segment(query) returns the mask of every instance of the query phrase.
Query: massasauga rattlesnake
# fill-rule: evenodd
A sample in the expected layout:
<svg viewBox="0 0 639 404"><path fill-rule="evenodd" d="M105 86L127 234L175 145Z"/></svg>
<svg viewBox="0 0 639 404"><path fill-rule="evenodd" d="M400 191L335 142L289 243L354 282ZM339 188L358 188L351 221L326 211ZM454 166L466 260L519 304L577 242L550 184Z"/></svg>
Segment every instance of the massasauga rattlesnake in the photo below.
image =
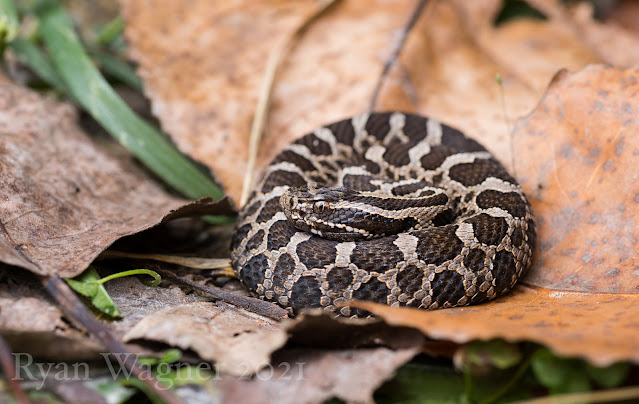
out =
<svg viewBox="0 0 639 404"><path fill-rule="evenodd" d="M365 114L320 128L286 147L266 169L263 177L241 211L231 249L232 264L241 282L258 296L296 312L301 308L320 307L343 316L366 314L342 305L352 299L367 300L395 306L408 306L430 309L467 305L492 299L508 291L527 270L531 262L535 239L535 226L530 206L520 187L504 167L479 144L457 130L430 119L402 112Z"/></svg>

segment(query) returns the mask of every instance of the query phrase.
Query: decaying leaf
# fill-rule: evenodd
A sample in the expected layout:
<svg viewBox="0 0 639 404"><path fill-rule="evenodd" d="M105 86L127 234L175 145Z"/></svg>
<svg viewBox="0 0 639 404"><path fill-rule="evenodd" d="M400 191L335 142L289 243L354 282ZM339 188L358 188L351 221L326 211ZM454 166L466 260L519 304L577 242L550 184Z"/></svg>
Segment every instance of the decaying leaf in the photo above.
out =
<svg viewBox="0 0 639 404"><path fill-rule="evenodd" d="M635 263L637 236L635 232L639 188L637 184L639 151L636 134L639 130L635 99L639 93L639 69L622 70L596 65L574 74L561 73L554 79L542 101L531 114L517 123L515 131L515 151L523 157L517 160L517 171L537 217L539 238L532 268L524 281L539 287L518 286L512 293L493 302L475 307L428 312L406 309L395 309L368 303L356 303L360 307L383 317L389 324L414 326L432 338L452 340L461 343L476 339L503 338L510 341L530 340L542 343L561 355L583 357L598 365L608 365L617 361L630 360L639 362L639 347L632 335L639 331L634 320L639 314L638 269Z"/></svg>
<svg viewBox="0 0 639 404"><path fill-rule="evenodd" d="M15 268L11 268L0 264L0 270L5 271L11 271L11 275L4 275L0 281L0 332L16 352L28 352L32 354L49 358L62 360L83 359L92 357L103 348L94 340L88 337L84 331L76 329L63 319L61 310L54 304L37 280L25 271Z"/></svg>
<svg viewBox="0 0 639 404"><path fill-rule="evenodd" d="M538 246L534 263L526 282L550 288L618 293L639 293L639 265L636 261L638 232L639 176L639 126L638 113L639 69L619 70L602 66L592 66L576 74L559 74L553 81L539 106L530 115L518 122L514 135L516 152L525 157L517 160L517 172L538 218Z"/></svg>
<svg viewBox="0 0 639 404"><path fill-rule="evenodd" d="M139 279L132 277L126 277L113 280L105 284L105 288L113 300L120 309L122 314L122 319L108 323L108 327L117 337L121 338L128 332L146 316L163 310L167 310L184 305L198 302L203 299L196 295L190 294L186 294L178 287L165 288L161 287L151 287L146 285Z"/></svg>
<svg viewBox="0 0 639 404"><path fill-rule="evenodd" d="M217 370L240 376L250 376L269 363L270 354L284 344L287 338L284 330L278 322L233 307L204 302L188 304L152 313L144 318L124 336L125 342L140 338L159 341L184 349L191 349L198 353L203 359L215 361Z"/></svg>
<svg viewBox="0 0 639 404"><path fill-rule="evenodd" d="M0 86L0 196L0 261L26 268L38 274L72 277L81 273L98 254L116 240L158 224L166 215L189 202L168 195L161 186L152 180L129 159L110 155L91 141L76 125L76 116L70 107L44 98L23 88L6 83ZM207 201L195 203L199 214Z"/></svg>
<svg viewBox="0 0 639 404"><path fill-rule="evenodd" d="M289 352L279 357L270 365L264 368L251 380L241 380L231 377L223 377L220 384L222 402L281 403L321 403L331 398L336 397L347 402L360 403L372 403L374 391L386 380L391 378L397 368L409 360L419 351L418 347L396 350L386 348L334 351L311 351Z"/></svg>
<svg viewBox="0 0 639 404"><path fill-rule="evenodd" d="M485 340L500 338L513 342L534 341L549 347L560 356L582 357L597 365L606 366L618 361L629 360L639 362L639 341L634 337L639 331L639 324L635 321L639 310L639 295L574 292L524 286L519 286L508 295L482 305L431 311L406 308L396 308L368 302L358 302L354 305L378 315L391 325L415 327L431 338L465 343L476 339Z"/></svg>
<svg viewBox="0 0 639 404"><path fill-rule="evenodd" d="M634 264L636 247L637 163L637 69L619 70L595 65L575 74L558 74L535 110L517 123L511 151L510 123L532 109L559 68L578 70L591 63L605 61L622 66L637 64L636 39L628 30L593 21L588 5L565 10L555 1L529 1L549 17L544 21L515 20L499 26L493 24L501 3L497 0L478 2L442 0L431 3L411 34L379 98L377 109L401 109L429 115L456 126L482 142L507 165L513 165L537 212L539 240L535 263L526 281L509 295L484 305L427 312L356 302L388 323L333 321L330 326L311 315L284 325L222 304L216 305L174 288L149 288L135 279L120 279L105 287L123 313L123 319L106 325L114 334L133 344L151 340L194 351L224 374L217 385L224 401L285 402L321 402L334 396L346 401L369 402L375 389L421 349L423 336L462 344L476 339L538 342L565 356L579 356L601 366L624 360L638 361L639 268ZM72 110L6 83L0 87L0 260L45 275L76 276L112 241L180 215L231 212L230 204L212 206L208 199L173 211L187 202L169 196L130 161L110 156L96 147L75 125ZM253 1L213 6L207 1L176 2L121 0L133 53L159 119L181 149L209 165L234 201L238 199L245 168L247 138L267 59L319 5L313 1ZM257 167L264 166L286 143L319 125L365 111L386 58L414 3L342 0L314 21L280 67ZM0 329L14 343L39 337L61 352L59 339L72 340L80 333L62 320L61 313L42 296L16 296L0 282ZM298 347L313 345L313 350L279 350L287 340ZM88 337L79 339L94 354L101 347ZM503 78L503 88L494 80L497 73ZM338 349L318 351L332 344L340 345ZM235 377L256 374L250 381ZM376 348L352 349L364 345Z"/></svg>
<svg viewBox="0 0 639 404"><path fill-rule="evenodd" d="M127 22L126 35L131 45L133 58L140 64L140 76L144 79L146 92L153 101L153 110L181 150L210 166L232 200L238 201L246 165L248 137L261 83L270 53L277 49L304 19L311 15L319 4L312 0L283 2L267 0L231 3L215 6L205 0L179 2L121 0L123 16ZM265 138L261 144L257 167L263 166L286 144L319 125L362 112L367 107L372 90L381 72L384 60L391 49L396 33L404 24L413 6L410 2L391 3L378 0L373 2L339 1L312 24L284 63L276 80Z"/></svg>
<svg viewBox="0 0 639 404"><path fill-rule="evenodd" d="M411 34L388 81L384 86L377 106L378 110L405 110L429 115L459 128L481 141L509 167L512 161L509 135L511 123L534 107L552 76L561 68L575 70L599 61L626 63L633 60L620 43L609 40L613 28L601 26L584 16L588 10L581 11L573 18L552 2L545 2L550 19L542 21L518 19L497 27L493 25L501 4L499 0L476 2L444 0L430 3ZM156 114L181 149L210 167L233 200L238 200L245 168L249 129L268 57L316 6L313 2L252 1L249 9L240 2L224 7L210 7L207 1L190 2L187 8L180 2L158 2L150 6L148 2L120 0L127 25L126 33ZM394 39L404 25L413 6L410 2L391 3L380 1L364 4L355 0L345 0L337 3L312 24L288 56L277 77L272 95L272 104L257 164L258 171L287 143L321 125L366 111L383 63L390 55ZM502 75L505 107L501 103L500 86L495 79L496 74ZM624 59L604 56L609 54L624 54Z"/></svg>
<svg viewBox="0 0 639 404"><path fill-rule="evenodd" d="M545 20L516 19L494 26L502 1L474 2L443 0L430 3L411 33L380 95L377 110L401 109L429 115L460 128L490 149L503 163L516 171L533 203L538 218L540 239L536 262L526 281L549 290L519 287L513 295L488 305L429 313L377 307L375 312L410 313L411 320L390 323L417 327L433 338L464 342L478 337L541 341L561 354L583 356L596 363L638 358L632 353L637 347L604 331L622 323L603 310L592 316L582 314L590 307L624 307L633 312L635 295L580 293L585 291L636 293L634 261L633 204L638 191L633 189L631 125L634 111L632 79L596 66L574 76L562 76L554 81L540 106L517 125L512 146L510 131L516 118L526 115L539 101L555 73L562 68L577 71L590 64L603 61L624 66L638 62L634 53L625 51L636 39L626 28L594 21L587 4L567 9L554 0L528 2L547 16ZM304 2L288 3L263 1L247 12L241 4L214 9L199 1L177 13L179 2L169 5L159 2L153 7L135 0L122 0L129 39L156 113L182 149L212 167L234 200L238 200L251 117L268 55L311 12L312 4ZM412 4L393 5L377 2L363 6L354 0L345 0L332 7L305 32L280 69L272 95L272 105L258 161L258 169L288 142L321 124L365 111L384 60L389 56L393 37L406 22ZM173 17L193 28L158 29ZM230 51L227 43L247 41L259 34L263 39ZM574 329L589 329L588 333L570 334L562 319ZM220 22L202 31L203 20ZM553 289L571 289L577 292L564 294ZM571 338L582 338L583 345L571 343ZM459 321L476 316L484 321ZM595 188L600 178L607 187ZM542 314L555 322L545 324ZM624 41L610 41L617 34ZM454 338L460 326L465 332ZM278 15L265 22L274 10ZM503 87L494 79L500 74Z"/></svg>

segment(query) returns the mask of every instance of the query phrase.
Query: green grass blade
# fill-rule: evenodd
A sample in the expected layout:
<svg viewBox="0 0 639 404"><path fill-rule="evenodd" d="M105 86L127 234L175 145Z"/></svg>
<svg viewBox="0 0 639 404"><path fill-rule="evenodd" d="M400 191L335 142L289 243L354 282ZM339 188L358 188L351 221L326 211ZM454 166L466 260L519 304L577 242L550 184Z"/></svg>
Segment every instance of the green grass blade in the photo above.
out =
<svg viewBox="0 0 639 404"><path fill-rule="evenodd" d="M202 172L189 160L173 147L170 142L132 111L113 90L91 62L72 27L70 19L58 1L49 1L37 9L42 37L56 67L74 98L115 138L168 184L183 194L191 198L210 196L217 200L223 196L223 192Z"/></svg>
<svg viewBox="0 0 639 404"><path fill-rule="evenodd" d="M10 47L20 60L28 66L42 80L52 87L63 92L68 92L62 79L53 66L47 56L38 46L23 38L18 37L9 44Z"/></svg>
<svg viewBox="0 0 639 404"><path fill-rule="evenodd" d="M98 35L98 42L103 45L106 45L110 43L121 34L124 28L124 20L119 16L112 20L101 29Z"/></svg>
<svg viewBox="0 0 639 404"><path fill-rule="evenodd" d="M105 52L99 51L94 53L93 54L94 58L101 68L103 72L119 80L128 86L138 91L142 91L142 82L131 66L124 61Z"/></svg>

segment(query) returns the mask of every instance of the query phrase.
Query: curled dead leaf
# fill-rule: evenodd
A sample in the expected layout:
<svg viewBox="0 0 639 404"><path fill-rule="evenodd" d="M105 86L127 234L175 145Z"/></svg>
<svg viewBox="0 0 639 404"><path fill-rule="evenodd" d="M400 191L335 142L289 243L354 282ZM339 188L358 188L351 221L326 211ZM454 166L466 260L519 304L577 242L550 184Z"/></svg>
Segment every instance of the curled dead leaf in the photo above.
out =
<svg viewBox="0 0 639 404"><path fill-rule="evenodd" d="M192 349L204 359L214 361L219 371L238 376L250 376L269 363L270 354L284 344L287 338L286 333L279 322L228 306L217 306L211 303L199 302L179 306L154 312L145 317L124 336L125 341L140 339L159 341L184 349Z"/></svg>
<svg viewBox="0 0 639 404"><path fill-rule="evenodd" d="M241 380L231 377L225 377L221 379L222 402L281 403L322 403L334 397L352 403L373 403L373 392L386 380L393 376L396 369L418 353L418 347L396 350L385 348L333 351L294 351L280 355L273 365L267 367L257 374L253 380Z"/></svg>
<svg viewBox="0 0 639 404"><path fill-rule="evenodd" d="M82 272L101 252L117 239L143 230L170 219L192 215L233 213L229 200L214 202L207 198L192 203L169 195L127 157L110 155L83 133L76 123L76 116L69 106L42 97L30 91L5 82L0 87L0 202L0 261L23 267L41 275L75 276Z"/></svg>

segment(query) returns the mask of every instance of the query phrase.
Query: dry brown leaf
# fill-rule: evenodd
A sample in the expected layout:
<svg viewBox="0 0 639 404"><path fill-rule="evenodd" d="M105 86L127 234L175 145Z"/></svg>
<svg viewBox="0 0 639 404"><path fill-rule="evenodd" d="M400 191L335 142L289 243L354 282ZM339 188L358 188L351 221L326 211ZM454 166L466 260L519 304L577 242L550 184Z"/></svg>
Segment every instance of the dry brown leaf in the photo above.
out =
<svg viewBox="0 0 639 404"><path fill-rule="evenodd" d="M82 272L99 253L120 237L135 233L160 223L165 216L179 216L182 205L186 211L211 212L219 206L227 209L229 205L216 205L207 199L188 205L186 201L169 196L163 189L127 158L111 156L94 144L76 125L76 115L69 106L46 99L25 89L8 83L0 85L0 239L0 261L26 268L38 274L72 277Z"/></svg>
<svg viewBox="0 0 639 404"><path fill-rule="evenodd" d="M384 346L394 349L402 349L424 345L424 338L422 334L411 328L390 327L382 321L369 319L335 318L320 309L309 309L292 319L287 320L283 324L289 336L289 343L298 347L337 349L346 349L356 347Z"/></svg>
<svg viewBox="0 0 639 404"><path fill-rule="evenodd" d="M147 316L151 314L202 301L200 296L192 294L185 294L180 288L176 287L165 288L161 287L150 287L141 282L141 280L135 277L127 277L111 280L104 285L107 292L122 313L122 319L117 321L112 321L105 324L112 332L116 337L121 338Z"/></svg>
<svg viewBox="0 0 639 404"><path fill-rule="evenodd" d="M379 98L377 109L400 109L422 113L456 126L480 141L508 166L512 165L510 124L534 108L558 69L579 70L589 64L604 60L623 65L636 59L626 48L637 39L624 30L624 42L610 41L611 35L621 32L617 26L595 22L586 6L565 10L554 0L530 0L550 18L545 21L518 19L496 27L492 25L501 3L497 0L477 2L442 0L430 3L409 38ZM574 98L563 100L558 88L566 92L571 85L565 75L554 82L544 100L562 99L563 106L541 105L517 127L515 139L516 171L526 186L540 221L537 261L528 281L551 288L635 293L637 285L630 225L623 221L632 217L633 184L617 181L591 196L586 185L591 178L629 171L633 145L626 135L621 159L615 155L616 147L604 144L627 113L617 96L630 96L629 90L620 95L615 88L604 88L591 67L581 74L591 75L589 89L573 83ZM311 11L310 3L261 2L249 11L241 2L220 10L197 1L176 14L181 2L149 4L133 0L121 0L128 26L126 31L160 119L184 151L192 151L215 171L236 201L243 172L249 126L267 56ZM366 110L370 94L393 43L393 35L404 25L413 4L367 3L344 0L314 22L280 69L258 165L264 165L286 143L319 125ZM431 337L458 340L500 337L541 342L565 355L581 355L598 364L627 359L638 360L626 331L635 331L628 317L614 318L615 306L636 314L635 296L560 292L519 287L514 295L484 306L431 313L372 306L376 310L411 317L401 324L418 327ZM622 238L609 236L604 244L602 228L596 228L600 238L588 237L589 220L600 222L607 213L604 226ZM548 175L550 163L563 161L561 184L570 184L567 195ZM531 137L539 156L529 150L522 131L553 133L552 141ZM579 146L570 131L589 125L591 133L602 137L586 137ZM587 102L591 110L599 99L607 114L584 116ZM182 24L156 36L175 14ZM591 148L600 147L597 161L586 163ZM609 206L586 206L586 197L593 197ZM502 76L505 107L501 102L501 90L495 79L497 72ZM623 265L605 266L601 258L623 260ZM264 38L247 46L234 46L251 40L257 32ZM544 116L544 124L535 128L533 117ZM459 327L466 327L464 337L453 338ZM267 20L268 10L279 10L278 17ZM203 20L220 22L203 30ZM572 162L581 154L586 166ZM624 331L615 327L625 321L629 328ZM605 120L617 113L617 122ZM575 117L572 125L567 124L567 116ZM571 162L560 153L573 154ZM485 321L464 321L474 316ZM592 276L583 275L596 265ZM606 199L611 193L622 200ZM578 188L578 198L569 194ZM540 168L539 175L528 166ZM544 323L543 315L554 320Z"/></svg>
<svg viewBox="0 0 639 404"><path fill-rule="evenodd" d="M636 205L639 201L638 169L639 145L636 134L639 130L636 108L639 91L639 69L620 70L596 65L574 74L562 73L555 78L538 107L528 116L518 122L514 133L516 154L526 157L517 160L517 171L538 219L538 242L535 260L526 281L546 288L517 287L512 293L493 302L475 307L426 312L417 310L389 308L368 303L356 303L360 307L381 316L390 324L416 327L434 339L447 339L461 343L474 339L503 338L512 341L530 340L542 343L562 355L583 357L598 365L608 365L616 361L630 360L639 362L639 344L634 336L639 330L635 320L639 313L639 269L636 263ZM612 292L616 293L589 293L585 291Z"/></svg>
<svg viewBox="0 0 639 404"><path fill-rule="evenodd" d="M356 303L360 307L381 316L390 324L416 327L432 338L450 340L461 343L474 339L503 338L512 341L530 340L542 343L561 355L583 357L598 365L608 365L616 361L632 360L639 363L639 344L634 336L639 330L635 320L639 313L639 268L636 262L636 205L639 201L638 168L639 150L637 110L639 91L639 69L620 70L595 64L575 74L562 73L555 77L542 101L531 114L517 123L514 135L516 153L524 157L517 159L517 172L536 213L538 224L538 243L534 262L526 281L546 288L516 287L513 293L484 305L431 312L392 308L366 303ZM585 291L611 292L615 293L589 293Z"/></svg>
<svg viewBox="0 0 639 404"><path fill-rule="evenodd" d="M94 357L103 348L94 340L89 338L84 331L75 328L62 319L62 313L51 300L44 289L34 277L25 271L0 264L0 269L4 274L0 283L0 332L11 346L15 352L28 352L33 355L62 360L85 359Z"/></svg>
<svg viewBox="0 0 639 404"><path fill-rule="evenodd" d="M287 338L283 327L276 321L225 305L218 306L207 302L199 302L157 311L145 317L124 336L124 340L144 339L158 341L184 349L190 349L198 353L202 359L215 361L217 370L239 376L249 376L268 364L271 353L282 346Z"/></svg>
<svg viewBox="0 0 639 404"><path fill-rule="evenodd" d="M579 2L571 8L565 7L565 3L558 0L527 0L532 6L536 7L551 18L552 24L562 27L566 31L570 31L575 38L594 53L603 62L611 64L617 67L627 68L639 63L639 39L636 34L619 25L610 22L600 23L594 19L594 9L593 4L585 2Z"/></svg>
<svg viewBox="0 0 639 404"><path fill-rule="evenodd" d="M618 25L610 23L601 23L596 21L593 17L593 8L591 4L584 2L580 2L571 12L570 17L574 25L575 30L591 47L601 58L603 62L622 68L627 68L639 64L639 38L635 32L632 32Z"/></svg>
<svg viewBox="0 0 639 404"><path fill-rule="evenodd" d="M419 351L418 347L395 350L383 348L336 351L311 351L289 352L285 355L280 355L279 360L263 369L251 380L241 380L231 377L223 377L220 382L221 402L280 403L305 404L322 403L331 398L336 397L349 403L372 403L374 391L386 380L391 378L397 368L409 360Z"/></svg>
<svg viewBox="0 0 639 404"><path fill-rule="evenodd" d="M639 33L639 3L634 0L617 0L614 4L605 17L605 22L615 24L635 33Z"/></svg>
<svg viewBox="0 0 639 404"><path fill-rule="evenodd" d="M502 2L498 0L475 2L442 0L430 3L408 40L378 102L378 109L405 110L429 115L460 128L483 143L509 167L511 160L509 129L512 122L533 108L552 76L561 68L576 70L600 60L605 52L613 63L631 60L623 46L606 46L614 29L594 22L581 11L574 19L551 1L544 0L544 11L555 13L549 21L518 19L498 27L491 25ZM181 149L211 167L231 198L237 201L247 159L248 134L268 57L318 5L312 1L294 2L258 1L247 7L241 2L218 8L203 0L190 2L188 7L179 2L120 0L128 27L126 32L156 114ZM365 111L382 67L413 6L412 2L391 3L380 1L363 3L355 0L342 0L314 22L288 56L277 77L272 95L272 104L257 164L258 171L287 143L320 125ZM503 77L506 112L500 101L500 88L495 79L497 72ZM588 32L587 43L582 32Z"/></svg>
<svg viewBox="0 0 639 404"><path fill-rule="evenodd" d="M408 308L396 308L368 302L357 302L356 306L378 315L391 325L415 327L431 338L463 343L477 339L484 340L500 338L513 342L532 341L545 345L561 356L582 357L597 365L606 366L618 361L629 361L639 362L639 342L636 337L639 327L636 319L639 312L639 295L573 292L518 286L508 295L482 305L431 311Z"/></svg>
<svg viewBox="0 0 639 404"><path fill-rule="evenodd" d="M547 93L533 113L518 122L514 136L516 152L526 158L517 159L517 172L538 218L538 241L535 261L526 282L551 288L620 293L639 293L639 264L637 260L637 232L639 193L639 145L637 111L639 100L639 69L618 70L601 66L592 66L576 74L559 74L551 84Z"/></svg>
<svg viewBox="0 0 639 404"><path fill-rule="evenodd" d="M140 64L139 73L144 80L147 94L153 101L153 109L166 131L172 135L180 149L206 164L212 169L230 197L238 202L247 159L248 134L269 54L279 47L301 22L320 5L314 1L254 1L219 4L204 0L181 2L121 0L123 15L127 22L126 35L131 45L133 58ZM276 80L266 134L261 144L257 167L263 167L286 143L322 124L362 112L367 108L372 90L391 48L397 31L404 24L413 5L409 2L396 3L378 0L372 2L340 1L309 27L282 67Z"/></svg>

